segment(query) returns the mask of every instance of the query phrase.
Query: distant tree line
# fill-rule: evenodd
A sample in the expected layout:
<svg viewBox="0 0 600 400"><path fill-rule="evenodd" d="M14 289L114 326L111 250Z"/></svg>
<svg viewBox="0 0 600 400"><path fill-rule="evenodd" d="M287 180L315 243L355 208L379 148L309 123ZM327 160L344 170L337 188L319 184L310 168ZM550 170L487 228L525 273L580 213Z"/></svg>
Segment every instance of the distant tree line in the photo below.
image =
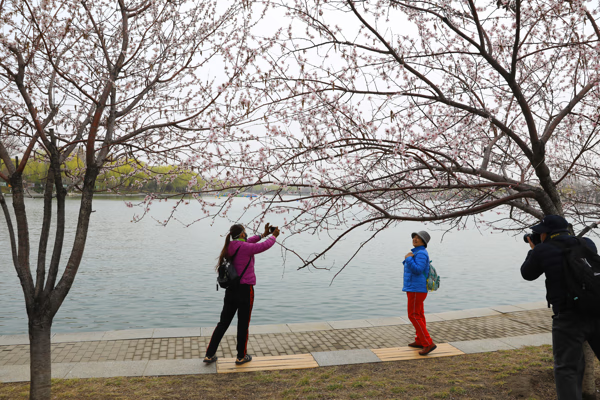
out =
<svg viewBox="0 0 600 400"><path fill-rule="evenodd" d="M138 193L179 193L189 191L199 191L205 182L199 179L192 187L188 187L191 179L197 175L190 171L182 171L179 167L166 165L150 167L138 161L130 160L126 162L112 162L108 163L98 177L95 188L97 192ZM42 193L47 179L49 165L46 160L38 159L27 162L23 174L23 181L30 191ZM63 184L69 192L77 192L80 183L81 170L85 168L85 161L81 158L76 156L62 164L61 174L63 178ZM1 162L0 172L6 172L6 166ZM8 185L1 188L3 192L8 193L9 189Z"/></svg>

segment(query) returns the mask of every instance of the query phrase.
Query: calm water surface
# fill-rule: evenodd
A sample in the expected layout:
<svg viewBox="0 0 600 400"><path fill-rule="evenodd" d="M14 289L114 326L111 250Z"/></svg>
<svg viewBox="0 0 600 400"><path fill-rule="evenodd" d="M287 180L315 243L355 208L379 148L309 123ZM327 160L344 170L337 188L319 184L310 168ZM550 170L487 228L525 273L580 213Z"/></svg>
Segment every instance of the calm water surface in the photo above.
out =
<svg viewBox="0 0 600 400"><path fill-rule="evenodd" d="M257 282L252 324L265 324L354 319L405 315L405 295L402 291L402 260L411 247L410 232L427 229L433 238L427 250L442 279L440 291L428 295L425 312L438 312L544 300L544 279L533 282L523 281L518 270L528 250L520 237L474 229L448 233L441 242L443 232L440 227L407 222L397 226L367 245L332 283L333 276L366 236L360 234L343 242L329 254L323 266L334 266L331 270L296 270L300 263L290 255L285 262L278 244L256 257ZM176 221L164 227L147 217L137 224L131 222L134 212L118 199L95 198L85 254L73 287L54 320L53 332L91 331L165 327L191 327L216 325L221 309L224 290L215 291L214 265L231 221L222 220L199 222L187 227ZM12 263L5 219L0 215L0 334L27 333L27 320L22 291ZM329 239L305 234L285 243L305 255L322 249ZM42 199L28 199L27 204L32 234L32 259L36 259ZM67 203L68 237L71 246L79 203L79 199L69 199ZM180 221L191 222L201 215L200 207L193 204L179 209L176 213ZM153 204L151 215L158 220L166 219L174 201ZM250 200L238 198L229 216L236 219ZM272 224L282 223L273 217Z"/></svg>

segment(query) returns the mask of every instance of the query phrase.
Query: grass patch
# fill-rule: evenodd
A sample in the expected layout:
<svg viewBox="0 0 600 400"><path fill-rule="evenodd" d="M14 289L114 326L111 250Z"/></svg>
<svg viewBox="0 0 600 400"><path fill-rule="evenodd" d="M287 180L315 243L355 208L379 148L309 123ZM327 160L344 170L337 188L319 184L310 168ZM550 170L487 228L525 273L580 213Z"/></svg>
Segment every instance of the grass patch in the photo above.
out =
<svg viewBox="0 0 600 400"><path fill-rule="evenodd" d="M543 365L541 362L533 362L528 365L531 367L539 367Z"/></svg>
<svg viewBox="0 0 600 400"><path fill-rule="evenodd" d="M309 385L310 381L310 379L306 376L300 379L297 384L299 386L305 386Z"/></svg>
<svg viewBox="0 0 600 400"><path fill-rule="evenodd" d="M449 391L453 394L465 394L467 391L464 389L460 387L451 387Z"/></svg>
<svg viewBox="0 0 600 400"><path fill-rule="evenodd" d="M270 383L274 382L275 378L272 375L264 373L258 372L254 377L254 378L257 382L264 383Z"/></svg>
<svg viewBox="0 0 600 400"><path fill-rule="evenodd" d="M97 379L53 380L53 399L100 400L142 400L175 399L197 400L204 399L218 400L241 399L451 399L500 399L505 400L534 398L540 400L555 399L551 346L540 346L531 348L469 355L372 364L360 364L310 369L228 374ZM29 385L25 383L0 384L0 400L27 400L29 396ZM600 379L600 364L596 364L597 379Z"/></svg>
<svg viewBox="0 0 600 400"><path fill-rule="evenodd" d="M415 390L424 390L425 388L425 386L424 385L416 384L411 384L407 386L410 387L408 388Z"/></svg>

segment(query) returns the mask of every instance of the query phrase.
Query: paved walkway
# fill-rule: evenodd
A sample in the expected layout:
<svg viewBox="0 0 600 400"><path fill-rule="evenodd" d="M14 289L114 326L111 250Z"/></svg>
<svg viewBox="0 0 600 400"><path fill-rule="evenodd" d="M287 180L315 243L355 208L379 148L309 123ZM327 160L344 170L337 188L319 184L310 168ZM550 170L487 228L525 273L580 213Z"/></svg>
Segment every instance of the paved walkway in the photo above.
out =
<svg viewBox="0 0 600 400"><path fill-rule="evenodd" d="M169 375L228 372L262 369L278 369L321 366L383 361L395 359L418 358L416 351L404 346L413 340L414 330L407 317L393 317L348 321L251 326L248 350L256 359L242 368L238 367L231 368L235 354L235 326L229 329L217 353L220 358L216 365L205 365L201 361L214 328L165 328L120 331L56 334L52 338L53 377L62 378ZM436 343L445 345L430 354L449 355L516 348L525 345L551 344L551 311L544 302L431 314L426 315L430 334ZM0 382L29 381L29 348L27 335L0 336Z"/></svg>

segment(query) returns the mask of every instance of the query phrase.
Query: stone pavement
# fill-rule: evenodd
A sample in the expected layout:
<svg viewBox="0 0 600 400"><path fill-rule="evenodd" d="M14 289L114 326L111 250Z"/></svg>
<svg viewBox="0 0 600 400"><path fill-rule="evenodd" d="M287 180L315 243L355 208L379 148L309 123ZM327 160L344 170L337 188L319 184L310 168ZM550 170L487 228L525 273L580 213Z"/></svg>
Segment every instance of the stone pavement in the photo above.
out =
<svg viewBox="0 0 600 400"><path fill-rule="evenodd" d="M218 372L215 366L206 366L201 361L214 327L208 328L165 328L120 331L56 334L52 338L53 376L60 378L189 374ZM414 330L406 316L363 320L252 326L248 346L248 354L267 360L280 360L282 356L311 356L306 365L335 365L359 362L380 362L375 350L404 347L414 339ZM446 343L463 353L490 351L550 343L551 313L544 302L431 314L426 314L428 329L436 344ZM0 382L28 381L29 376L29 348L27 335L0 336ZM216 353L222 361L235 357L235 327L231 326Z"/></svg>

